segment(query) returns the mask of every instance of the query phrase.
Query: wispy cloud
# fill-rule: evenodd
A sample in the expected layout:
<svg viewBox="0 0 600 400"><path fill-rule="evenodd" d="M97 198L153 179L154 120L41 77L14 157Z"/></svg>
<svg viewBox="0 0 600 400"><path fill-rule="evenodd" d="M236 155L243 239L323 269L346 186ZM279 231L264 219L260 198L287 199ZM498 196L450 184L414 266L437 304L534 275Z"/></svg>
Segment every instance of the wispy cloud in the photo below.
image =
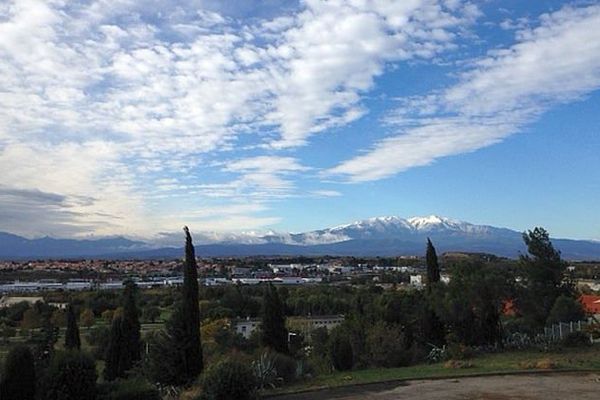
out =
<svg viewBox="0 0 600 400"><path fill-rule="evenodd" d="M426 165L442 157L473 151L499 142L513 134L555 105L578 100L600 87L600 29L600 5L579 8L567 7L553 13L542 15L536 28L520 30L516 34L516 44L508 48L491 51L486 57L474 61L471 68L463 74L456 85L428 96L405 100L387 119L387 123L399 134L382 140L364 154L341 163L327 172L341 175L354 182L377 180L414 167Z"/></svg>

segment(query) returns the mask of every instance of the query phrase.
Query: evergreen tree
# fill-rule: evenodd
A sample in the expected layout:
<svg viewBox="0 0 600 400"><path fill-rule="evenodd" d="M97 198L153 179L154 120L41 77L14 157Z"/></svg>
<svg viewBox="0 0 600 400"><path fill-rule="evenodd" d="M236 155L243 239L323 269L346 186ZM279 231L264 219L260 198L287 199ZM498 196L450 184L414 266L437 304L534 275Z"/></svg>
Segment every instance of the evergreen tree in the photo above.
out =
<svg viewBox="0 0 600 400"><path fill-rule="evenodd" d="M125 287L123 294L122 303L122 307L113 319L110 334L109 343L107 347L105 375L105 380L111 380L125 377L127 373L141 357L141 346L139 314L136 304L136 297L137 287L133 281L128 280L124 283Z"/></svg>
<svg viewBox="0 0 600 400"><path fill-rule="evenodd" d="M97 396L96 382L97 378L96 367L93 359L84 353L74 350L63 352L58 352L53 358L44 377L43 394L42 399L47 400L95 400Z"/></svg>
<svg viewBox="0 0 600 400"><path fill-rule="evenodd" d="M77 323L77 318L75 314L74 309L70 303L67 309L67 323L65 341L65 349L80 349L81 344L80 339L79 331Z"/></svg>
<svg viewBox="0 0 600 400"><path fill-rule="evenodd" d="M572 295L572 288L563 281L567 265L561 258L560 252L553 247L547 231L539 226L523 234L523 239L528 249L529 254L520 256L520 262L525 280L526 291L523 292L519 299L518 306L523 315L540 327L544 324L557 298L562 295Z"/></svg>
<svg viewBox="0 0 600 400"><path fill-rule="evenodd" d="M33 356L28 347L22 345L18 345L11 350L7 355L4 367L4 372L0 384L0 399L5 400L33 400L35 397L35 390L36 386L34 361Z"/></svg>
<svg viewBox="0 0 600 400"><path fill-rule="evenodd" d="M182 384L194 380L203 370L203 359L200 334L200 321L197 266L192 238L188 228L184 227L186 238L184 273L184 279L182 291L182 298L167 326L167 332L173 344L174 358Z"/></svg>
<svg viewBox="0 0 600 400"><path fill-rule="evenodd" d="M427 242L426 258L427 272L427 285L428 291L431 291L432 285L440 281L440 269L437 256L436 251L430 239L428 237Z"/></svg>
<svg viewBox="0 0 600 400"><path fill-rule="evenodd" d="M285 326L285 317L282 302L275 287L269 283L264 290L262 310L261 340L263 345L269 347L278 352L283 353L288 353L288 332Z"/></svg>
<svg viewBox="0 0 600 400"><path fill-rule="evenodd" d="M120 356L119 369L123 371L129 370L135 363L141 359L141 340L140 331L139 312L136 305L137 287L133 281L129 280L124 282L125 288L123 295L123 312L122 331L124 348Z"/></svg>
<svg viewBox="0 0 600 400"><path fill-rule="evenodd" d="M106 349L105 359L104 378L107 381L112 381L119 377L123 377L124 373L120 368L120 362L122 349L124 346L125 341L122 330L124 318L120 312L113 317L110 332L108 345Z"/></svg>

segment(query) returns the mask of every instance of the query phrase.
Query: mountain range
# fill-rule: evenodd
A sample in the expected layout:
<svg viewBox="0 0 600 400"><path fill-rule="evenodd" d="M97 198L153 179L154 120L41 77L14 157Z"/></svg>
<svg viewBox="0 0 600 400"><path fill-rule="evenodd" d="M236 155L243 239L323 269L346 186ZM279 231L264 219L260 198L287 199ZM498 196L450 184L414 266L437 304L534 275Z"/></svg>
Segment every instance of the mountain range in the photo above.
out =
<svg viewBox="0 0 600 400"><path fill-rule="evenodd" d="M424 254L426 238L431 238L440 253L451 251L488 253L513 258L526 251L522 238L522 233L510 229L470 223L432 215L427 217L400 218L395 216L371 218L336 227L300 233L284 233L280 232L225 234L199 232L194 235L197 254L205 257L228 256L308 255L378 256L419 255ZM0 259L80 258L132 259L155 258L175 258L183 256L180 246L161 246L159 242L133 240L122 237L80 240L74 239L58 239L47 237L35 239L28 239L7 233L0 233ZM600 242L553 238L553 244L562 252L564 259L577 260L600 259Z"/></svg>

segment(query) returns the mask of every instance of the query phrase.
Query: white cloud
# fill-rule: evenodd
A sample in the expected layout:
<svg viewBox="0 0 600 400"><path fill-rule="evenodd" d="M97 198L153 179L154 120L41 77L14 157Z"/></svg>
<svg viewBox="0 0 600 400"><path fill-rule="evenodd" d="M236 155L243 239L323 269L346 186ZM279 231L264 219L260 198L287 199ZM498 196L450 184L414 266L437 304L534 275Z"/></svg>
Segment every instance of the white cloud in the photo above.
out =
<svg viewBox="0 0 600 400"><path fill-rule="evenodd" d="M73 224L97 225L96 233L146 233L160 228L147 200L156 188L163 195L175 195L178 189L186 189L189 196L273 199L295 195L294 176L308 170L290 157L268 157L230 162L225 171L240 176L236 179L215 183L200 179L191 182L145 187L145 181L153 181L153 174L190 175L204 157L239 159L238 142L275 149L304 145L315 133L356 120L366 112L360 97L374 86L374 78L384 73L387 62L417 58L431 58L452 47L457 33L477 16L476 8L466 2L451 0L369 1L303 1L294 12L267 20L237 20L203 8L203 1L116 1L10 0L0 4L0 167L7 173L0 177L0 183L13 189L36 190L72 197L89 197L95 200L72 211ZM50 224L35 231L58 232L60 227ZM100 225L97 214L112 216ZM245 220L254 227L259 220Z"/></svg>
<svg viewBox="0 0 600 400"><path fill-rule="evenodd" d="M517 132L525 124L533 120L554 105L577 100L600 87L600 29L600 5L579 8L566 7L556 12L541 16L538 28L517 31L517 43L510 48L492 51L485 57L475 62L473 68L462 75L458 84L438 93L407 101L387 119L389 124L398 128L400 134L381 141L366 153L344 162L331 169L329 173L342 175L355 182L381 179L413 167L426 165L441 157L472 151L496 143Z"/></svg>

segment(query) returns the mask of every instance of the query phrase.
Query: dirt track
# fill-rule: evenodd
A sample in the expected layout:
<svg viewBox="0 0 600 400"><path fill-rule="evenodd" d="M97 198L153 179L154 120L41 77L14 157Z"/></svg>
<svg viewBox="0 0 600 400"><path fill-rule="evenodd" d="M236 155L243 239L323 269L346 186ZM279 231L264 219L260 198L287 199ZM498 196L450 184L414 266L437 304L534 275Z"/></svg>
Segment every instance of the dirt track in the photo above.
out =
<svg viewBox="0 0 600 400"><path fill-rule="evenodd" d="M418 380L401 383L372 385L342 388L302 394L277 397L277 400L326 400L330 399L343 400L398 400L402 399L445 400L566 400L574 399L581 400L600 400L600 374L581 373L583 374L559 374L498 376L436 380Z"/></svg>

